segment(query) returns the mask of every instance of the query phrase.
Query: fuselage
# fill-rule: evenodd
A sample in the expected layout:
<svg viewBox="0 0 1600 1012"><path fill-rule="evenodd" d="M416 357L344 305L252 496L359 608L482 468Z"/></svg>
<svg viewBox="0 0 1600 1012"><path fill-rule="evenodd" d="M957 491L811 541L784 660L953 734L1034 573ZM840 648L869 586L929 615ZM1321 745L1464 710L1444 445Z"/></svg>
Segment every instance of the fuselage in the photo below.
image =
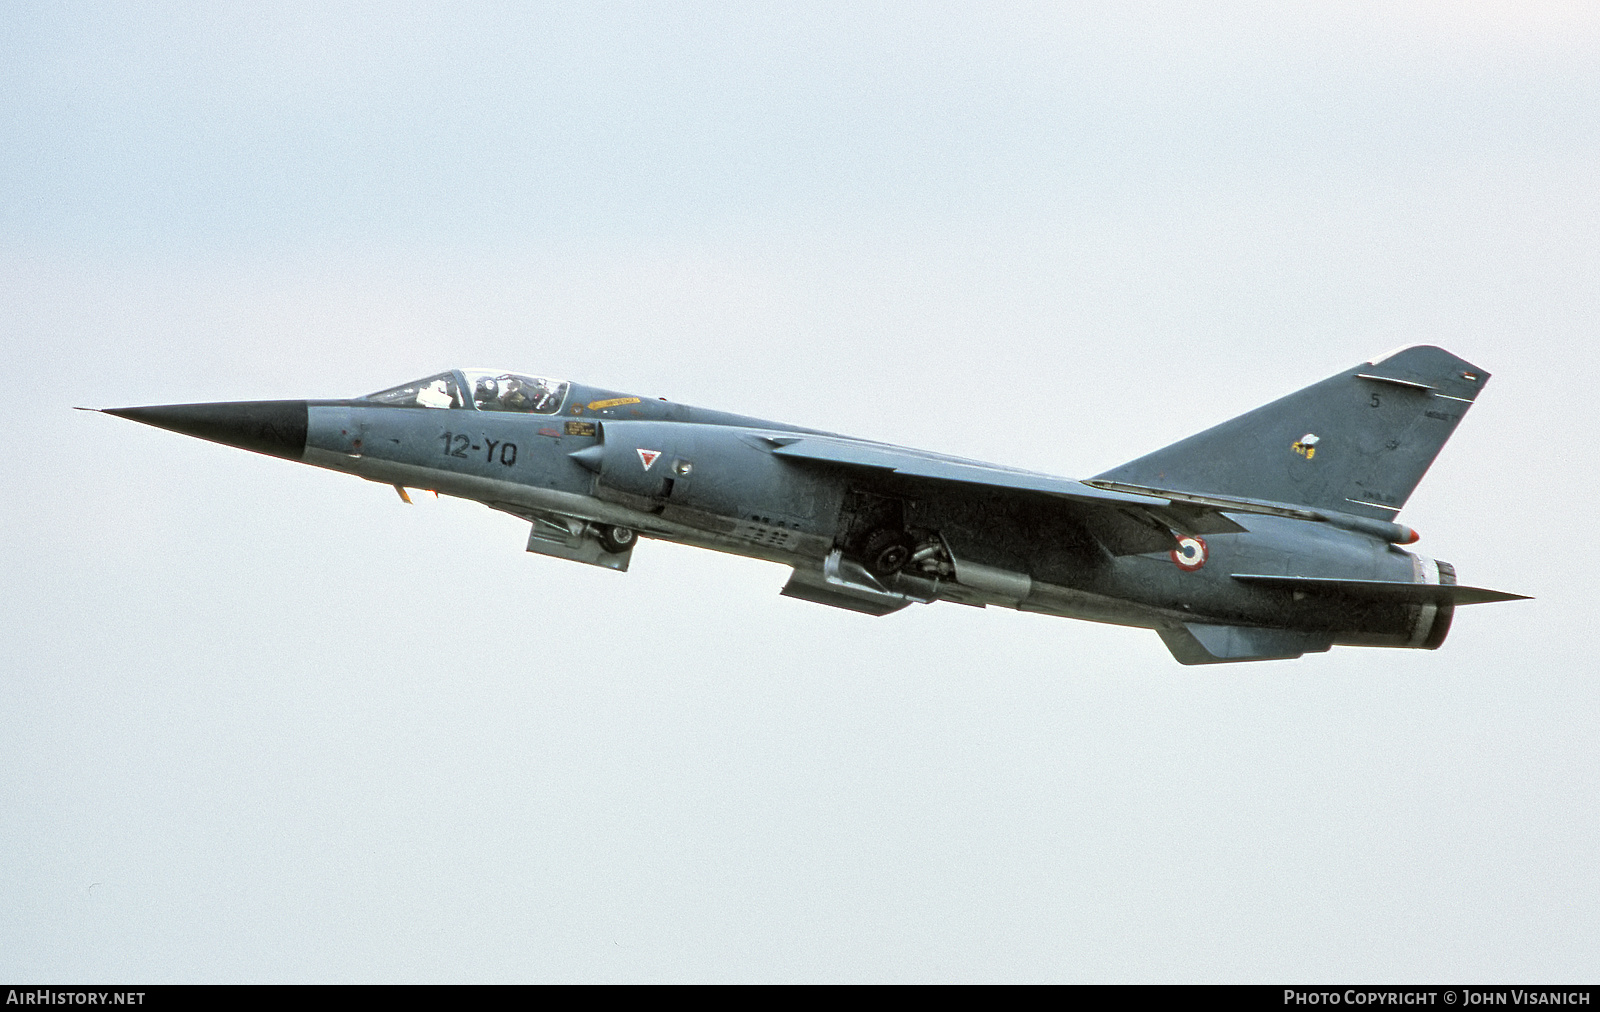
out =
<svg viewBox="0 0 1600 1012"><path fill-rule="evenodd" d="M1171 548L1120 556L1106 553L1073 512L1045 499L998 498L981 487L953 488L888 474L867 483L851 470L798 466L773 454L764 436L819 430L569 383L559 406L540 414L479 410L468 400L454 408L377 406L361 400L308 402L304 462L380 482L472 499L509 512L553 514L632 529L642 535L813 570L850 541L853 527L882 522L939 534L954 558L953 572L922 577L908 570L899 577L916 600L945 600L1145 627L1198 617L1222 622L1338 629L1352 625L1352 616L1330 612L1324 600L1284 600L1280 593L1242 594L1230 573L1306 574L1376 581L1419 582L1433 564L1378 537L1280 516L1230 515L1245 530L1207 536L1204 566L1182 567ZM1434 631L1419 628L1414 606L1386 605L1389 616L1364 614L1357 621L1378 641L1399 645ZM584 460L603 440L610 456ZM639 451L662 455L647 469Z"/></svg>
<svg viewBox="0 0 1600 1012"><path fill-rule="evenodd" d="M783 595L874 616L937 601L1008 608L1155 629L1180 663L1195 664L1294 657L1342 644L1428 648L1441 645L1456 605L1515 599L1517 595L1457 585L1453 567L1404 550L1417 536L1393 519L1488 377L1485 372L1441 349L1421 346L1363 364L1085 481L862 440L820 430L568 382L492 370L451 370L359 398L150 406L107 410L136 421L393 485L474 500L530 521L529 552L625 572L639 537L672 541L791 566Z"/></svg>

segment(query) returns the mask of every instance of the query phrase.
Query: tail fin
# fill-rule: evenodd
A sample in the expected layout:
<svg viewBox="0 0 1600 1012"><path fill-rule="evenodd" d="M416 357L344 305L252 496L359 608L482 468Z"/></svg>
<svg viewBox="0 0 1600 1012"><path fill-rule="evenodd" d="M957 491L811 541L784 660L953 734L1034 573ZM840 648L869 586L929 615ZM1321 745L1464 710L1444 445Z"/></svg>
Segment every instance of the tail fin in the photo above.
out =
<svg viewBox="0 0 1600 1012"><path fill-rule="evenodd" d="M1415 346L1349 370L1097 476L1098 480L1172 491L1254 499L1389 520L1401 509L1488 379L1490 374L1438 347Z"/></svg>

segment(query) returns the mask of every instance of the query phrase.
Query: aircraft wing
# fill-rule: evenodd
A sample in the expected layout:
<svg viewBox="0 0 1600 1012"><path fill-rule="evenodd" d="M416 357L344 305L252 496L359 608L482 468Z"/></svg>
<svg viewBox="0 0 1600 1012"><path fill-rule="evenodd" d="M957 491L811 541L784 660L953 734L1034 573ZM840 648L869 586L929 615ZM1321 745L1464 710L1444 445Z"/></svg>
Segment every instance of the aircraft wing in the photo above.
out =
<svg viewBox="0 0 1600 1012"><path fill-rule="evenodd" d="M1038 492L1095 502L1120 503L1157 507L1170 505L1170 500L1143 495L1103 490L1074 480L879 444L812 437L771 437L767 442L780 444L773 451L776 456L886 471L913 477Z"/></svg>
<svg viewBox="0 0 1600 1012"><path fill-rule="evenodd" d="M775 456L790 460L820 463L969 487L1047 496L1070 501L1080 508L1089 524L1113 552L1165 550L1171 546L1171 531L1193 534L1215 534L1245 530L1214 507L1143 494L1100 488L1071 479L882 444L838 438L784 435L762 436Z"/></svg>

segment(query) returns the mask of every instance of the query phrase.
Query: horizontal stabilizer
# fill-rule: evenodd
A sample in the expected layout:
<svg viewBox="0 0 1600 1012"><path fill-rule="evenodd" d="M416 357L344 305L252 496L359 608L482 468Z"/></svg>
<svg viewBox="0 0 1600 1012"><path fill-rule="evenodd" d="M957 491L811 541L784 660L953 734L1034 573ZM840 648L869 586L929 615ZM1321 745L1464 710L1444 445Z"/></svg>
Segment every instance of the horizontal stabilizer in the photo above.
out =
<svg viewBox="0 0 1600 1012"><path fill-rule="evenodd" d="M1233 574L1233 579L1248 584L1306 592L1406 603L1427 603L1460 605L1530 599L1526 596L1487 589L1450 584L1404 583L1385 581L1359 580L1248 574Z"/></svg>
<svg viewBox="0 0 1600 1012"><path fill-rule="evenodd" d="M1158 633L1176 660L1185 665L1296 658L1306 653L1323 652L1331 649L1332 639L1329 634L1252 626L1217 625L1192 622L1157 628Z"/></svg>

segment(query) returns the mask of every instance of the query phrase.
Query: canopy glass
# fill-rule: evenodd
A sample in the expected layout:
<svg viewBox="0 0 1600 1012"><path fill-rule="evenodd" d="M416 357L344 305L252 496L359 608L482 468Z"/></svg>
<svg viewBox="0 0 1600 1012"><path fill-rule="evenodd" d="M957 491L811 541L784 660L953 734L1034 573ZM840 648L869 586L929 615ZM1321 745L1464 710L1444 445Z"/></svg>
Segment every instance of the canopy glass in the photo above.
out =
<svg viewBox="0 0 1600 1012"><path fill-rule="evenodd" d="M495 370L476 369L449 371L368 395L361 399L378 405L409 408L468 409L525 413L552 414L559 412L568 390L567 382ZM464 395L471 391L470 400Z"/></svg>

